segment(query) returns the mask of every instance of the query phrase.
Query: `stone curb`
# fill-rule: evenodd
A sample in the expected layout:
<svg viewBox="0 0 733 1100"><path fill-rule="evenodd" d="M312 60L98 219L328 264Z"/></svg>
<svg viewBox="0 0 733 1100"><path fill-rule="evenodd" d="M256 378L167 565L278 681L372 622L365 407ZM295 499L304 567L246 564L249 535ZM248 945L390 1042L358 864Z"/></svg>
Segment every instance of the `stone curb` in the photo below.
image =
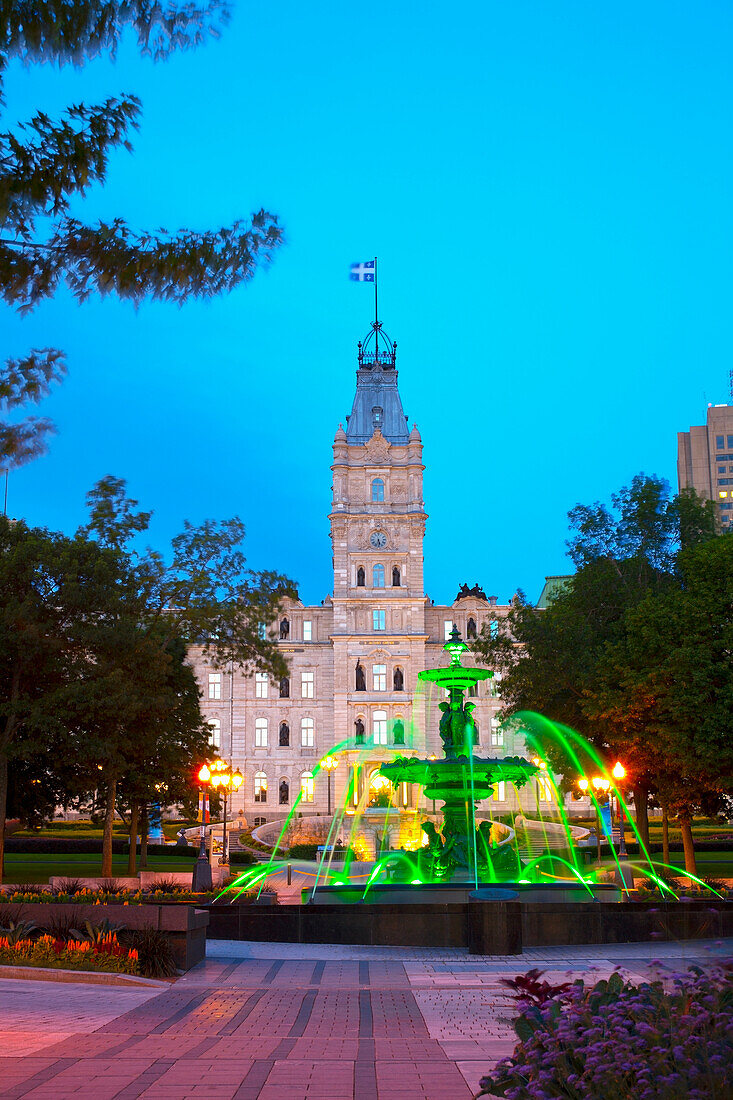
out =
<svg viewBox="0 0 733 1100"><path fill-rule="evenodd" d="M14 979L48 981L100 985L139 986L155 989L169 989L172 982L145 978L141 976L107 972L84 971L26 966L0 965L0 979Z"/></svg>

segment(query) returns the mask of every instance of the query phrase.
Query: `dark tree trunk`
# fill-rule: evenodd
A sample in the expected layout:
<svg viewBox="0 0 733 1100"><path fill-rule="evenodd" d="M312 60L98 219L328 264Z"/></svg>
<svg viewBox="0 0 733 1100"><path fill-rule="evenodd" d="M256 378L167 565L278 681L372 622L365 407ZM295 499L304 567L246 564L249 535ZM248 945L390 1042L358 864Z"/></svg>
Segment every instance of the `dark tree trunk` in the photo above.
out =
<svg viewBox="0 0 733 1100"><path fill-rule="evenodd" d="M4 865L4 854L5 828L7 803L8 781L8 761L6 752L0 752L0 883L3 883Z"/></svg>
<svg viewBox="0 0 733 1100"><path fill-rule="evenodd" d="M103 831L102 864L102 876L108 878L112 876L112 843L116 796L116 778L110 778L107 785L104 826Z"/></svg>
<svg viewBox="0 0 733 1100"><path fill-rule="evenodd" d="M128 876L134 876L136 873L136 859L138 836L138 827L139 805L136 801L132 803L130 815L130 846L128 860Z"/></svg>
<svg viewBox="0 0 733 1100"><path fill-rule="evenodd" d="M634 793L635 813L637 829L644 845L648 848L649 844L648 803L648 790L644 787L634 787Z"/></svg>
<svg viewBox="0 0 733 1100"><path fill-rule="evenodd" d="M666 805L662 805L662 831L663 853L663 862L669 866L670 861L669 836L669 818Z"/></svg>
<svg viewBox="0 0 733 1100"><path fill-rule="evenodd" d="M148 803L146 801L142 803L140 819L141 823L140 832L140 869L147 869L147 854L148 832Z"/></svg>
<svg viewBox="0 0 733 1100"><path fill-rule="evenodd" d="M688 874L697 876L696 858L691 823L691 819L689 815L680 815L680 821L685 861L685 869Z"/></svg>

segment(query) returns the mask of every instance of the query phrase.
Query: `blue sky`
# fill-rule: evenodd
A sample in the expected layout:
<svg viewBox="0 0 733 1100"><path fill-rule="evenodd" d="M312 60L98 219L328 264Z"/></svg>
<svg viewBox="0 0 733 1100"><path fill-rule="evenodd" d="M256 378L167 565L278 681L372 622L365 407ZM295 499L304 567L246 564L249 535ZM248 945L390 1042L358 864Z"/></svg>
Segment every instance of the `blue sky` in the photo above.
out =
<svg viewBox="0 0 733 1100"><path fill-rule="evenodd" d="M328 521L332 438L352 404L357 341L367 333L373 310L370 288L347 281L348 263L379 255L381 319L397 345L402 401L425 444L426 590L436 601L452 600L459 583L478 581L504 601L520 586L535 600L546 574L568 571L566 511L576 503L606 498L639 471L676 479L676 432L704 420L706 403L727 401L733 337L731 319L733 16L729 3L630 3L457 1L416 4L240 0L223 38L154 66L126 42L115 64L100 59L80 71L12 67L8 75L6 121L127 90L141 96L145 110L133 153L114 154L106 187L93 190L79 209L87 219L123 214L135 227L214 228L263 206L279 215L288 243L250 285L214 302L133 307L110 298L78 306L64 292L24 319L2 308L3 352L17 355L33 344L65 348L69 379L40 407L60 428L47 457L10 476L9 513L67 532L84 520L84 493L108 472L127 479L130 493L155 512L149 540L163 550L186 519L243 517L251 566L283 570L299 582L303 600L318 602L332 589Z"/></svg>

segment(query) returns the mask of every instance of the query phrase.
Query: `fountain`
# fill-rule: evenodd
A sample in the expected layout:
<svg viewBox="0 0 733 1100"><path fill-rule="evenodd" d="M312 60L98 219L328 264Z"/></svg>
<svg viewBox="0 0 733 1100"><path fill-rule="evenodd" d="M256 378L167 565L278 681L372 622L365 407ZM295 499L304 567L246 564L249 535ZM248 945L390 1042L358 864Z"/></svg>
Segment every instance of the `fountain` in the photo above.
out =
<svg viewBox="0 0 733 1100"><path fill-rule="evenodd" d="M342 804L326 823L327 833L320 839L322 856L315 871L300 869L310 884L301 891L304 912L315 906L354 903L372 912L340 924L324 912L307 935L348 936L343 942L371 942L369 936L386 936L382 942L408 943L461 944L467 918L470 942L480 951L514 951L519 904L544 910L546 926L558 922L551 934L563 936L575 909L576 942L585 942L589 927L582 902L620 902L634 895L634 873L656 885L665 904L676 902L676 893L664 882L669 872L686 873L653 861L640 839L618 786L593 747L578 734L536 714L517 717L533 757L482 758L474 755L475 729L470 691L493 675L489 669L463 666L461 658L468 648L454 628L445 648L450 658L447 666L419 672L419 681L440 691L438 728L444 756L423 758L402 752L380 765L371 785L380 795L368 806L369 792L358 795L357 775L374 749L347 740L333 747L330 757L356 758ZM611 881L598 881L608 870L587 868L577 842L589 831L572 826L541 746L550 741L561 747L574 772L585 777L584 762L607 777L606 788L618 801L639 845L639 861L624 864L611 843ZM277 834L268 840L273 826L263 826L261 840L275 841L270 862L244 873L224 894L233 903L241 891L290 880L290 866L276 850L287 838L300 803L299 796ZM534 795L537 817L530 817L517 792L518 811L510 825L482 809L500 783ZM425 809L407 809L407 800L397 795L410 787L422 789ZM365 851L365 830L382 835L372 854ZM402 916L394 916L394 909L414 915L414 928L407 930ZM386 906L383 931L377 931L379 906ZM333 858L338 843L346 854L343 864ZM591 787L590 799L600 818L600 804ZM540 809L540 788L550 812ZM444 921L444 932L438 932L436 922Z"/></svg>
<svg viewBox="0 0 733 1100"><path fill-rule="evenodd" d="M464 694L494 675L489 669L463 666L461 658L468 648L455 626L444 648L451 658L447 666L419 672L419 681L436 686L446 696L440 703L439 731L444 758L400 755L380 766L378 776L391 785L395 794L404 783L421 787L426 799L443 804L437 814L443 819L440 829L432 818L421 823L422 843L415 851L390 851L378 858L364 882L350 880L348 865L336 878L326 871L307 893L309 902L389 902L464 901L473 895L498 899L522 895L527 901L550 895L559 900L585 899L601 894L610 900L620 896L616 885L593 883L583 874L568 823L558 827L571 859L544 852L534 860L531 852L520 852L515 829L494 820L477 820L477 806L491 797L497 784L504 781L518 791L538 775L549 781L544 761L531 762L521 757L481 758L474 755L474 706ZM538 822L547 840L547 828Z"/></svg>

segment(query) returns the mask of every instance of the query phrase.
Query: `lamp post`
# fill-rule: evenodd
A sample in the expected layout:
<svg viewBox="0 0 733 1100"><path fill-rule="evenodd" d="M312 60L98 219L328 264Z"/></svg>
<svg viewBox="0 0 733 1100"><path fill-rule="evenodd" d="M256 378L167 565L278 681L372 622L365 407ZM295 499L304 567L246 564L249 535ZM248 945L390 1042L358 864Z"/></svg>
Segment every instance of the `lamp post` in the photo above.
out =
<svg viewBox="0 0 733 1100"><path fill-rule="evenodd" d="M210 767L210 776L208 781L212 788L221 788L223 797L223 819L222 850L218 865L228 865L227 825L227 801L229 792L236 792L245 780L239 769L233 772L230 766L225 761L217 760Z"/></svg>
<svg viewBox="0 0 733 1100"><path fill-rule="evenodd" d="M329 755L320 761L320 766L326 770L327 774L327 797L328 815L330 818L332 811L331 784L332 771L338 766L339 762L336 757Z"/></svg>
<svg viewBox="0 0 733 1100"><path fill-rule="evenodd" d="M200 850L193 870L192 887L193 892L206 892L212 889L212 877L211 868L206 851L206 828L208 816L208 791L207 786L210 780L211 774L208 764L204 764L198 772L201 822L200 827Z"/></svg>
<svg viewBox="0 0 733 1100"><path fill-rule="evenodd" d="M619 836L619 856L626 857L627 853L625 842L624 812L620 796L618 798ZM612 775L616 781L617 789L620 790L620 785L626 774L626 770L621 763L617 761L612 771Z"/></svg>
<svg viewBox="0 0 733 1100"><path fill-rule="evenodd" d="M596 792L597 796L604 792L608 792L610 785L610 781L602 776L593 776L590 780L586 778L579 779L577 784L580 790L585 794L591 785ZM601 859L601 821L597 798L594 806L596 815L597 851L597 861L600 865Z"/></svg>

